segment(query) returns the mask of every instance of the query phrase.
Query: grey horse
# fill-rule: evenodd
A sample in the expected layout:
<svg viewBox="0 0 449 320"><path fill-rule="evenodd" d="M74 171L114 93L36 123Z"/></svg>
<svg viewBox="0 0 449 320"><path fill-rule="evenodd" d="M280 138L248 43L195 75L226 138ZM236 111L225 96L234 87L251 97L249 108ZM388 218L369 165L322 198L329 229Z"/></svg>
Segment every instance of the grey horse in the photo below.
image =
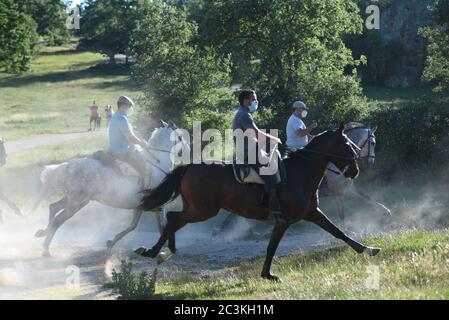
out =
<svg viewBox="0 0 449 320"><path fill-rule="evenodd" d="M133 210L134 214L131 224L124 230L116 235L113 240L107 241L107 255L109 256L114 245L125 236L136 228L143 212L137 209L142 197L143 184L137 176L123 176L111 167L103 165L100 161L93 158L77 158L61 164L46 167L41 174L42 185L43 185L41 194L33 206L33 210L37 208L38 204L51 193L59 192L63 194L62 199L49 205L49 221L46 229L37 231L35 237L45 237L43 245L43 257L50 257L49 247L56 232L66 221L72 217L91 201L97 201L110 207ZM190 152L190 148L182 135L182 131L172 123L168 124L164 123L163 127L155 129L148 141L148 148L142 151L146 162L147 172L149 176L149 189L154 188L163 180L166 175L174 169L174 153ZM162 213L156 212L156 218L160 233L162 230Z"/></svg>
<svg viewBox="0 0 449 320"><path fill-rule="evenodd" d="M334 197L336 201L337 213L343 225L345 222L345 213L344 200L346 194L355 196L368 203L380 212L381 212L388 216L391 216L391 211L384 205L374 200L367 194L356 188L353 180L346 179L336 167L331 164L329 166L325 177L328 185L320 188L320 195ZM361 149L358 155L359 159L366 159L370 165L373 165L375 161L375 152L376 140L375 133L378 128L365 127L357 123L352 123L352 127L346 132L349 139L351 140Z"/></svg>
<svg viewBox="0 0 449 320"><path fill-rule="evenodd" d="M354 185L354 180L345 178L343 174L334 165L329 164L325 174L325 186L322 184L319 191L321 196L335 197L337 213L343 225L345 221L344 208L344 201L345 195L349 194L360 198L387 216L391 216L391 211L384 205L374 200L367 194L357 189ZM375 154L376 138L375 133L378 127L372 128L369 126L363 126L362 124L353 122L348 124L348 129L346 133L349 139L357 145L360 149L358 156L359 159L366 159L371 166L375 161ZM220 226L213 231L213 237L228 230L229 230L234 223L239 217L233 214L229 214ZM252 233L251 229L249 232Z"/></svg>
<svg viewBox="0 0 449 320"><path fill-rule="evenodd" d="M5 196L1 189L1 184L0 187L0 200L4 202L12 209L14 213L20 216L24 216L23 215L20 209L11 201ZM3 167L6 163L7 153L6 151L4 138L0 138L0 167ZM3 223L3 219L2 212L0 209L0 223Z"/></svg>

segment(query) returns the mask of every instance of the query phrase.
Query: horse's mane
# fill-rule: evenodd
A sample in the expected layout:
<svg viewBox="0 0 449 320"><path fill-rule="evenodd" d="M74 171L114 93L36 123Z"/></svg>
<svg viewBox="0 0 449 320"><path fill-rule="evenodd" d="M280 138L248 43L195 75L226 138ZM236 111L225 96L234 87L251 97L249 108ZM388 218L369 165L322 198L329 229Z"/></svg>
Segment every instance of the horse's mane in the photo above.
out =
<svg viewBox="0 0 449 320"><path fill-rule="evenodd" d="M302 155L304 149L306 149L310 148L317 140L315 139L319 139L318 140L325 134L333 132L332 130L328 130L315 135L315 138L308 144L303 148L302 148L295 150L289 150L287 149L285 153L285 158L293 158L298 157Z"/></svg>

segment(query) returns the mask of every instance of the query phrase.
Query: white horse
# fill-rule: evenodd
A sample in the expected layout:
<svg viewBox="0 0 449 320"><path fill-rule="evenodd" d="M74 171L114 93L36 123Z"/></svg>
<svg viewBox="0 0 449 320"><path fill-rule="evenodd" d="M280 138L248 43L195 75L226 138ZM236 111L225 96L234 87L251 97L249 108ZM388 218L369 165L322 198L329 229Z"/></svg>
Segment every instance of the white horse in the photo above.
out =
<svg viewBox="0 0 449 320"><path fill-rule="evenodd" d="M58 228L91 201L97 201L113 208L134 209L134 215L131 223L128 228L117 234L114 239L107 242L107 255L110 255L113 246L126 235L135 229L143 212L137 209L142 197L143 185L138 176L123 176L110 167L93 158L78 158L58 165L48 166L42 171L41 178L43 187L41 194L33 206L34 211L40 202L52 192L60 191L63 195L62 199L50 205L49 210L49 222L46 230L37 230L36 237L45 237L43 245L44 250L43 257L49 257L49 246ZM167 124L163 122L163 127L155 129L148 141L148 147L143 152L149 179L149 189L155 188L164 179L166 175L174 169L174 153L190 152L190 147L183 137L181 131L173 123ZM162 227L161 222L161 213L157 213L156 217L160 232Z"/></svg>
<svg viewBox="0 0 449 320"><path fill-rule="evenodd" d="M11 201L4 195L1 189L1 184L0 187L0 200L6 203L14 212L15 213L20 216L24 216L23 215L20 209ZM6 163L7 154L6 151L4 138L0 138L0 167L3 167ZM0 209L0 223L3 223L3 219L2 212Z"/></svg>
<svg viewBox="0 0 449 320"><path fill-rule="evenodd" d="M335 197L337 208L337 212L343 225L345 223L344 208L344 198L346 194L352 195L358 197L386 215L391 217L391 211L384 205L374 200L367 194L357 189L354 185L354 181L350 179L346 179L340 171L334 165L330 164L326 173L325 177L327 181L327 187L320 188L320 196L326 196ZM364 127L363 125L356 123L352 123L352 128L349 128L346 133L349 139L355 143L360 149L358 156L359 160L367 159L369 164L373 165L375 161L375 152L376 140L375 133L378 128Z"/></svg>

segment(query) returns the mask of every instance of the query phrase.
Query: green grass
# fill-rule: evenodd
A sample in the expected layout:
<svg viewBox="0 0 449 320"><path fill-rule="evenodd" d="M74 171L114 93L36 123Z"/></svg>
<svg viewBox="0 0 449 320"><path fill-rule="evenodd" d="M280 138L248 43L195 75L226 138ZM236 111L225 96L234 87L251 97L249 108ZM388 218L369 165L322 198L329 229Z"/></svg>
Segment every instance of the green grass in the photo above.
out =
<svg viewBox="0 0 449 320"><path fill-rule="evenodd" d="M75 50L73 44L63 47L41 47L41 51L32 62L31 71L22 75L15 75L0 73L0 111L2 115L0 119L0 132L10 140L14 140L34 135L85 130L88 128L89 114L88 106L95 100L100 106L103 118L105 105L110 104L114 106L119 96L124 94L136 99L139 94L138 88L129 76L129 69L121 64L114 67L106 65L107 59L99 54L88 52L79 52Z"/></svg>
<svg viewBox="0 0 449 320"><path fill-rule="evenodd" d="M72 158L88 156L92 154L96 151L104 149L107 144L107 136L105 135L76 139L61 143L45 146L38 148L12 154L8 156L8 162L4 169L19 169L29 167L41 166L63 162Z"/></svg>
<svg viewBox="0 0 449 320"><path fill-rule="evenodd" d="M375 103L390 104L400 104L409 103L424 102L433 101L439 103L449 103L449 94L439 93L433 92L431 87L426 86L424 87L398 88L377 87L367 86L362 90L368 99Z"/></svg>
<svg viewBox="0 0 449 320"><path fill-rule="evenodd" d="M167 298L190 299L353 299L449 299L449 236L446 232L410 232L365 240L365 244L381 247L382 251L375 257L357 254L344 245L306 253L289 255L275 258L272 269L283 280L280 284L270 282L259 277L263 262L262 258L240 263L225 270L228 276L223 278L199 278L183 272L174 278L159 282L156 292ZM370 266L379 269L379 288L367 286L366 282L369 275Z"/></svg>

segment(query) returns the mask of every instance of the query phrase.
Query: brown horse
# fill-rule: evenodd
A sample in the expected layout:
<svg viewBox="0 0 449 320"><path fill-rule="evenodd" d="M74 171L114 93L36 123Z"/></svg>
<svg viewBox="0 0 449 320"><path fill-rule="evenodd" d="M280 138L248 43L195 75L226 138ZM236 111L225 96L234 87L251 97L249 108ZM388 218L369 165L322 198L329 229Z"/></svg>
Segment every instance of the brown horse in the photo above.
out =
<svg viewBox="0 0 449 320"><path fill-rule="evenodd" d="M244 185L236 182L230 165L212 164L214 165L199 164L179 167L172 172L156 189L147 191L142 201L141 209L150 211L181 195L184 203L184 208L182 212L167 212L167 225L161 237L153 248L147 249L142 247L134 251L140 255L153 258L157 256L165 242L169 240L169 249L175 253L175 232L187 224L206 220L216 216L221 208L250 219L265 220L268 216L268 210L260 210L263 191L263 185ZM319 208L318 189L324 175L327 166L330 161L344 172L345 177L353 179L358 175L359 171L357 163L357 148L344 134L345 124L341 123L339 130L327 131L314 138L304 149L292 153L284 161L287 174L287 184L278 187L278 197L282 214L287 223L275 225L271 237L268 247L265 261L261 275L265 279L280 280L270 272L272 259L282 237L290 225L303 219L314 223L346 243L359 253L366 252L374 257L381 249L368 247L352 239L335 226Z"/></svg>

